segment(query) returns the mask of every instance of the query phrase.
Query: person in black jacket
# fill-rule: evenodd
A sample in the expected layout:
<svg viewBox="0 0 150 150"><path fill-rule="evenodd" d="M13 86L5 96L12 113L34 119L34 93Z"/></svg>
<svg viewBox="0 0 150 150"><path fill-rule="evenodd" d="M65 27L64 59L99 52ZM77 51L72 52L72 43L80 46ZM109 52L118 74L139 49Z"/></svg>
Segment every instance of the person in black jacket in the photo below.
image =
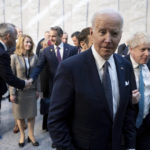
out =
<svg viewBox="0 0 150 150"><path fill-rule="evenodd" d="M129 47L130 55L126 56L127 59L131 62L134 72L133 80L132 83L135 83L138 90L134 90L132 94L136 95L139 93L140 93L140 97L137 99L132 100L132 102L136 105L137 102L137 111L136 126L137 130L136 145L136 150L150 150L150 81L150 63L149 59L150 53L150 35L146 34L148 33L141 32L137 32L139 33L135 33L128 42L129 43Z"/></svg>
<svg viewBox="0 0 150 150"><path fill-rule="evenodd" d="M119 44L118 51L117 53L121 55L123 57L127 56L129 50L127 45L128 44L124 43L120 45Z"/></svg>
<svg viewBox="0 0 150 150"><path fill-rule="evenodd" d="M132 104L132 100L131 77L133 72L131 64L125 59L114 53L122 36L123 19L119 13L114 10L109 9L105 9L95 13L92 19L92 26L91 35L93 39L93 44L91 48L75 56L69 58L60 63L56 73L51 98L48 119L48 127L51 138L55 145L57 150L121 150L121 137L123 130L125 133L125 143L126 149L135 149L135 143L136 134L135 125L135 115L136 113Z"/></svg>
<svg viewBox="0 0 150 150"><path fill-rule="evenodd" d="M10 62L10 57L7 51L7 47L11 47L15 46L17 34L17 32L14 25L7 23L1 23L0 26L0 104L1 106L1 102L2 96L7 90L6 82L9 85L13 86L19 89L23 89L26 85L27 87L31 85L32 84L28 81L21 80L14 75L11 69Z"/></svg>

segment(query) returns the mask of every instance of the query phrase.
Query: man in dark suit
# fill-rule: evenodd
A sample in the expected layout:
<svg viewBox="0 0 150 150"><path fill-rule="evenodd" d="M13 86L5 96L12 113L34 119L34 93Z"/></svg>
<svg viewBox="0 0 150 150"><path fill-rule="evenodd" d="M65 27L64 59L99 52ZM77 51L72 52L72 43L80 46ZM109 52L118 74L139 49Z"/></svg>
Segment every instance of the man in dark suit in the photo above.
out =
<svg viewBox="0 0 150 150"><path fill-rule="evenodd" d="M57 27L51 27L49 34L50 36L50 40L53 45L49 46L48 48L44 49L39 59L39 61L36 67L33 71L33 72L30 77L33 79L31 80L35 80L45 65L48 69L49 81L49 96L51 96L51 92L53 87L53 81L56 71L58 64L63 60L73 55L77 54L77 50L76 47L70 45L66 43L63 43L62 40L63 31L62 30L60 27L56 26ZM44 128L47 128L47 117L45 117L46 127Z"/></svg>
<svg viewBox="0 0 150 150"><path fill-rule="evenodd" d="M92 20L92 29L91 33L93 40L93 46L88 50L78 55L72 57L62 62L58 68L54 81L54 85L51 98L48 121L48 127L51 138L55 145L57 150L121 150L121 136L123 131L125 135L126 149L135 149L135 112L132 103L131 76L133 71L130 63L120 56L114 53L121 38L122 32L123 20L119 13L114 10L106 9L95 13Z"/></svg>
<svg viewBox="0 0 150 150"><path fill-rule="evenodd" d="M134 70L134 78L133 82L135 82L138 90L134 91L133 90L134 94L138 94L140 92L141 97L140 95L137 102L137 99L133 100L134 105L135 104L137 103L138 109L136 123L137 133L136 146L136 150L150 150L150 81L150 65L148 61L149 61L150 49L150 37L147 33L141 32L137 33L135 33L133 37L128 41L129 45L130 55L126 56L126 57L132 64L132 66ZM142 90L142 81L143 83L143 93Z"/></svg>
<svg viewBox="0 0 150 150"><path fill-rule="evenodd" d="M120 45L119 44L118 51L117 53L121 55L123 57L127 56L129 50L127 45L124 43Z"/></svg>
<svg viewBox="0 0 150 150"><path fill-rule="evenodd" d="M15 45L17 34L15 27L11 24L5 23L1 23L0 26L0 104L1 102L2 96L7 90L6 82L9 85L13 86L19 89L22 89L26 86L24 85L28 86L31 84L27 81L21 80L14 76L10 66L10 57L7 51L7 47L11 47L15 46Z"/></svg>
<svg viewBox="0 0 150 150"><path fill-rule="evenodd" d="M33 71L30 77L31 77L33 81L36 80L36 79L41 71L45 65L48 65L48 71L50 83L50 94L53 86L53 81L56 71L58 64L63 60L67 58L76 54L77 54L77 50L76 47L70 45L62 42L62 38L63 32L61 28L57 26L55 27L51 27L49 34L50 36L50 40L52 44L52 45L44 49L39 59L39 61L37 65ZM57 50L58 49L60 50Z"/></svg>

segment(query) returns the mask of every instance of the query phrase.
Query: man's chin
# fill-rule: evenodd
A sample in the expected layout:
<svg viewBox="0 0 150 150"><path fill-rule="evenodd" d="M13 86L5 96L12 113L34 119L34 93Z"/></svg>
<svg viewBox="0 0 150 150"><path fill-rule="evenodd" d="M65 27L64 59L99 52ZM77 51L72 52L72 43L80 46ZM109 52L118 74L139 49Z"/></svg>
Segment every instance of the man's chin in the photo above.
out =
<svg viewBox="0 0 150 150"><path fill-rule="evenodd" d="M109 54L106 54L102 57L106 60L108 60L112 54L113 53Z"/></svg>

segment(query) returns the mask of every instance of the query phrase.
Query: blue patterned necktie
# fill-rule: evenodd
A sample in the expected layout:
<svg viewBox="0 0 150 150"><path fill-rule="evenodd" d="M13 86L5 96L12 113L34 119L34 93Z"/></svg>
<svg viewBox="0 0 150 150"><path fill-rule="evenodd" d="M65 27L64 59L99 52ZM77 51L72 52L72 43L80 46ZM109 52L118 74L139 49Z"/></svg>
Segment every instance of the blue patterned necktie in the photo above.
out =
<svg viewBox="0 0 150 150"><path fill-rule="evenodd" d="M140 74L139 75L139 90L141 97L140 95L139 106L139 110L138 115L136 121L136 126L138 129L141 125L143 121L144 107L144 84L142 70L142 65L139 65Z"/></svg>
<svg viewBox="0 0 150 150"><path fill-rule="evenodd" d="M57 50L57 57L59 64L61 62L61 58L60 51L60 47L57 46L56 48Z"/></svg>
<svg viewBox="0 0 150 150"><path fill-rule="evenodd" d="M104 65L103 70L104 72L103 73L102 82L105 94L105 96L107 100L111 113L111 114L113 118L113 105L112 90L111 81L108 68L110 64L109 63L107 60Z"/></svg>

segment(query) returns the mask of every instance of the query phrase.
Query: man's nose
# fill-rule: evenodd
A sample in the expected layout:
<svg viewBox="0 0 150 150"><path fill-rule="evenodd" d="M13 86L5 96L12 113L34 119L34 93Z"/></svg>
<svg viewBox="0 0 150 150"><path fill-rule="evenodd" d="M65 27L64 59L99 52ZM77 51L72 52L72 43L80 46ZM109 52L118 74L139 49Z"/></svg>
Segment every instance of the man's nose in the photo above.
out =
<svg viewBox="0 0 150 150"><path fill-rule="evenodd" d="M148 49L145 50L145 55L148 56L150 56L150 50Z"/></svg>
<svg viewBox="0 0 150 150"><path fill-rule="evenodd" d="M105 42L110 43L111 41L111 34L109 33L107 33L105 37Z"/></svg>

